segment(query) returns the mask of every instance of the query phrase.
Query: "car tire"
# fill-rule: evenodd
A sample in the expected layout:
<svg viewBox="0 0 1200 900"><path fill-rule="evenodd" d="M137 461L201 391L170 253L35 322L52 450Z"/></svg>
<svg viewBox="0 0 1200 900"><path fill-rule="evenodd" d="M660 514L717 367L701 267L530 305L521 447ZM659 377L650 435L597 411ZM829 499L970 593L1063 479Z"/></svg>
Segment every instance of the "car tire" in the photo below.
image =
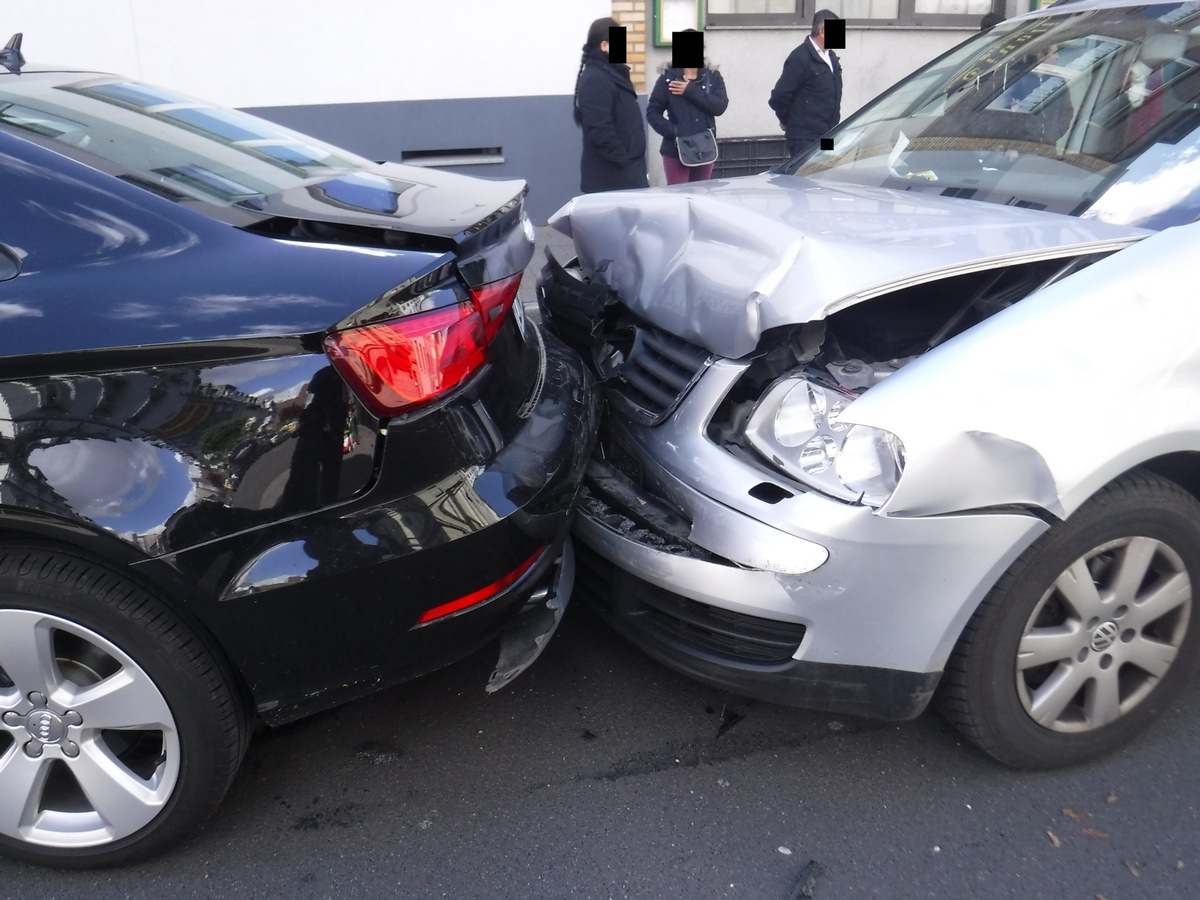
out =
<svg viewBox="0 0 1200 900"><path fill-rule="evenodd" d="M159 851L192 832L215 809L233 780L250 735L247 712L229 672L182 617L139 585L108 568L65 551L38 547L0 548L0 851L28 862L74 869L118 864Z"/></svg>
<svg viewBox="0 0 1200 900"><path fill-rule="evenodd" d="M1138 735L1176 696L1200 664L1200 612L1193 600L1193 585L1200 584L1200 503L1176 484L1140 471L1114 482L1032 545L1006 572L969 622L947 664L937 696L940 710L965 736L999 761L1020 768L1046 768L1079 763L1110 752Z"/></svg>

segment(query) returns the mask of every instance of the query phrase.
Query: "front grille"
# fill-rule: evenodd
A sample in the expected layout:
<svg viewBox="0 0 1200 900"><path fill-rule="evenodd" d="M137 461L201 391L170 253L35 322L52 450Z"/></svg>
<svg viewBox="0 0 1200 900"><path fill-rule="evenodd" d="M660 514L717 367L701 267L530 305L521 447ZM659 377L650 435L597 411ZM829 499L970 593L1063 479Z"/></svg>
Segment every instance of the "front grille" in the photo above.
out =
<svg viewBox="0 0 1200 900"><path fill-rule="evenodd" d="M632 348L620 369L620 377L611 383L617 400L628 417L641 424L657 425L666 419L711 362L712 356L708 351L664 331L643 325L637 328Z"/></svg>
<svg viewBox="0 0 1200 900"><path fill-rule="evenodd" d="M587 359L591 358L604 322L606 309L616 302L615 294L606 284L584 281L576 266L572 266L570 272L547 251L547 262L542 270L537 289L540 316L549 329Z"/></svg>
<svg viewBox="0 0 1200 900"><path fill-rule="evenodd" d="M635 629L639 636L654 643L738 663L757 665L777 665L790 661L803 639L806 629L804 625L766 619L726 610L700 603L647 583L616 568L589 548L577 542L577 585L608 617L619 620L617 624Z"/></svg>
<svg viewBox="0 0 1200 900"><path fill-rule="evenodd" d="M543 323L590 362L599 379L611 388L610 397L627 417L640 424L657 425L666 419L713 359L708 351L638 319L622 306L616 292L601 282L591 283L579 278L577 268L569 271L550 255L539 284L539 302Z"/></svg>

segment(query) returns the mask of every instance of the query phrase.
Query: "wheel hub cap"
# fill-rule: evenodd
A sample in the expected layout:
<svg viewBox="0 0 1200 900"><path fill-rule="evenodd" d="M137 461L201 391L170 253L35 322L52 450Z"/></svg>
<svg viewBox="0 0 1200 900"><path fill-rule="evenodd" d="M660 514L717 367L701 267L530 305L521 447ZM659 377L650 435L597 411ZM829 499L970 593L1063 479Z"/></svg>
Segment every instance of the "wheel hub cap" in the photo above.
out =
<svg viewBox="0 0 1200 900"><path fill-rule="evenodd" d="M1052 731L1078 734L1101 729L1127 714L1148 698L1169 671L1187 636L1193 604L1192 580L1182 557L1167 542L1142 535L1105 541L1072 562L1055 578L1031 612L1018 646L1015 685L1023 708L1036 723Z"/></svg>
<svg viewBox="0 0 1200 900"><path fill-rule="evenodd" d="M60 715L47 707L47 698L39 692L31 692L28 699L34 708L27 713L23 714L11 710L3 714L3 723L13 728L24 728L32 739L24 745L25 754L32 758L39 758L47 746L57 746L65 757L75 758L79 753L78 744L68 738L68 728L82 725L82 716L73 710Z"/></svg>
<svg viewBox="0 0 1200 900"><path fill-rule="evenodd" d="M1096 652L1103 652L1109 649L1116 641L1120 633L1119 625L1112 621L1107 621L1098 626L1093 630L1090 643L1091 649Z"/></svg>

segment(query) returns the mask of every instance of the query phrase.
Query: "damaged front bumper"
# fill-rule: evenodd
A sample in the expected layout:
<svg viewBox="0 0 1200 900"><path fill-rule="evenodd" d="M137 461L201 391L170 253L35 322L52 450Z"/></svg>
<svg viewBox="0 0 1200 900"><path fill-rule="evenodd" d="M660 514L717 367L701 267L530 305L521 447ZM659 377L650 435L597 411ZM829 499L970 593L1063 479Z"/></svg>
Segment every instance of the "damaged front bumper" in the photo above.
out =
<svg viewBox="0 0 1200 900"><path fill-rule="evenodd" d="M990 510L930 517L891 517L808 491L718 447L704 434L708 416L741 372L740 364L719 361L701 378L669 419L655 428L615 424L590 465L575 527L580 553L580 588L619 632L665 664L718 687L784 704L892 719L912 718L925 707L964 624L1002 572L1048 526L1041 519L1018 510Z"/></svg>

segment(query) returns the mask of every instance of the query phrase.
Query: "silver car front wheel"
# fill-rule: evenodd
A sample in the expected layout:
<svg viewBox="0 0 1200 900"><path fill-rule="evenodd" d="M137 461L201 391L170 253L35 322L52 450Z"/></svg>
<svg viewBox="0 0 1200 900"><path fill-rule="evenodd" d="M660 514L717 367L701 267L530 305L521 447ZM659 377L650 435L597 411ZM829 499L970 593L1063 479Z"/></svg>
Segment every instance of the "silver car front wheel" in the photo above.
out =
<svg viewBox="0 0 1200 900"><path fill-rule="evenodd" d="M1016 688L1026 713L1039 724L1056 732L1081 733L1110 725L1149 697L1171 668L1188 629L1193 601L1192 584L1181 557L1166 543L1146 537L1129 537L1099 546L1067 567L1034 608L1017 649Z"/></svg>
<svg viewBox="0 0 1200 900"><path fill-rule="evenodd" d="M1018 767L1043 768L1080 762L1108 752L1138 735L1191 677L1200 662L1197 616L1193 615L1194 585L1200 584L1200 503L1175 484L1147 473L1135 473L1114 483L1028 549L1005 574L970 621L948 663L939 692L939 707L964 734L997 759Z"/></svg>

